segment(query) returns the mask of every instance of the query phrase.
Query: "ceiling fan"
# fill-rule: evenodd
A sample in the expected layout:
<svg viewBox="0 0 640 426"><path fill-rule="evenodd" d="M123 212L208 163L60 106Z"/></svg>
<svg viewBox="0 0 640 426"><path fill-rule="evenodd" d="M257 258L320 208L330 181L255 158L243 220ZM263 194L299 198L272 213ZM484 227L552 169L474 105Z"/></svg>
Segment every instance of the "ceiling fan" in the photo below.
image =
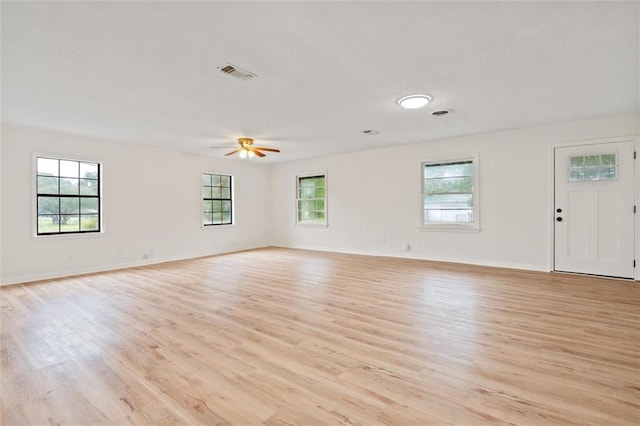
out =
<svg viewBox="0 0 640 426"><path fill-rule="evenodd" d="M279 149L264 147L257 147L253 145L254 139L246 137L242 137L237 139L238 143L240 146L234 150L224 155L229 156L238 153L241 158L250 158L256 155L259 157L265 157L265 155L262 151L272 152L279 153L280 151Z"/></svg>

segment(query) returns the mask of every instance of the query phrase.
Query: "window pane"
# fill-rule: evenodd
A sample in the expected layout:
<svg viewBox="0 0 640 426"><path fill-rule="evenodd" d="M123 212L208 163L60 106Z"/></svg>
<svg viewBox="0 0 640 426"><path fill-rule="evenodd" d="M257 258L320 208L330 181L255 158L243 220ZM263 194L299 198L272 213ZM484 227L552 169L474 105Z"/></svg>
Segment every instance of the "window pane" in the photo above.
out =
<svg viewBox="0 0 640 426"><path fill-rule="evenodd" d="M571 169L570 170L570 180L573 181L577 181L584 180L584 168L573 168Z"/></svg>
<svg viewBox="0 0 640 426"><path fill-rule="evenodd" d="M213 201L204 201L203 204L203 212L208 213L206 212L211 212L213 211L213 207L212 205Z"/></svg>
<svg viewBox="0 0 640 426"><path fill-rule="evenodd" d="M473 177L454 177L450 178L446 178L426 179L425 186L426 193L438 193L461 192L472 192L473 188Z"/></svg>
<svg viewBox="0 0 640 426"><path fill-rule="evenodd" d="M38 216L38 231L37 229L38 234L49 233L59 233L59 216L55 215L46 215L44 216Z"/></svg>
<svg viewBox="0 0 640 426"><path fill-rule="evenodd" d="M229 188L222 188L221 191L221 198L227 199L231 198L231 189Z"/></svg>
<svg viewBox="0 0 640 426"><path fill-rule="evenodd" d="M38 176L37 180L38 184L37 192L40 194L58 194L58 177L48 177Z"/></svg>
<svg viewBox="0 0 640 426"><path fill-rule="evenodd" d="M220 187L213 187L211 190L211 198L220 198L221 192L221 191Z"/></svg>
<svg viewBox="0 0 640 426"><path fill-rule="evenodd" d="M41 158L37 158L37 174L42 175L59 176L58 163L59 165L58 159Z"/></svg>
<svg viewBox="0 0 640 426"><path fill-rule="evenodd" d="M309 211L314 210L315 204L315 202L313 201L300 201L299 204L299 210L305 211Z"/></svg>
<svg viewBox="0 0 640 426"><path fill-rule="evenodd" d="M80 195L98 195L98 181L91 179L80 179L79 183Z"/></svg>
<svg viewBox="0 0 640 426"><path fill-rule="evenodd" d="M78 183L78 179L72 179L64 178L60 180L60 194L69 195L78 195L79 193Z"/></svg>
<svg viewBox="0 0 640 426"><path fill-rule="evenodd" d="M82 231L97 231L98 229L98 216L97 214L93 214L91 215L81 215L80 218L80 226Z"/></svg>
<svg viewBox="0 0 640 426"><path fill-rule="evenodd" d="M212 198L211 191L211 187L203 187L202 190L202 194L203 198L207 199L208 198Z"/></svg>
<svg viewBox="0 0 640 426"><path fill-rule="evenodd" d="M79 215L60 215L60 232L79 232L80 228L80 224Z"/></svg>
<svg viewBox="0 0 640 426"><path fill-rule="evenodd" d="M97 179L98 177L98 165L95 163L85 163L81 162L80 165L80 178Z"/></svg>
<svg viewBox="0 0 640 426"><path fill-rule="evenodd" d="M316 212L316 218L319 220L324 220L325 216L325 215L324 211L318 211L320 212Z"/></svg>
<svg viewBox="0 0 640 426"><path fill-rule="evenodd" d="M37 200L37 205L38 215L55 215L59 214L59 197L45 197L39 196Z"/></svg>
<svg viewBox="0 0 640 426"><path fill-rule="evenodd" d="M457 209L473 207L473 194L433 194L425 196L425 209Z"/></svg>
<svg viewBox="0 0 640 426"><path fill-rule="evenodd" d="M221 176L220 179L220 186L226 187L230 187L231 185L231 180L229 176Z"/></svg>
<svg viewBox="0 0 640 426"><path fill-rule="evenodd" d="M316 191L315 188L300 188L300 194L299 198L306 199L314 198L315 196Z"/></svg>
<svg viewBox="0 0 640 426"><path fill-rule="evenodd" d="M570 157L570 166L571 168L582 167L584 166L584 156L578 156L576 157Z"/></svg>
<svg viewBox="0 0 640 426"><path fill-rule="evenodd" d="M223 223L228 224L232 223L232 219L231 212L229 211L225 211L227 212L223 212Z"/></svg>
<svg viewBox="0 0 640 426"><path fill-rule="evenodd" d="M602 179L615 179L616 175L616 167L612 166L608 167L601 167L600 169L599 178Z"/></svg>
<svg viewBox="0 0 640 426"><path fill-rule="evenodd" d="M229 201L222 201L221 204L221 210L225 212L230 212L231 210L231 202Z"/></svg>
<svg viewBox="0 0 640 426"><path fill-rule="evenodd" d="M599 169L598 167L586 167L584 170L584 178L587 180L594 180L598 179L599 171L598 173Z"/></svg>
<svg viewBox="0 0 640 426"><path fill-rule="evenodd" d="M586 160L585 162L586 166L598 166L599 164L599 155L593 155L589 156L586 156Z"/></svg>
<svg viewBox="0 0 640 426"><path fill-rule="evenodd" d="M440 164L434 165L425 165L425 177L427 178L444 177L473 176L473 164L470 162L463 162L459 163Z"/></svg>
<svg viewBox="0 0 640 426"><path fill-rule="evenodd" d="M60 198L60 210L61 214L75 214L79 213L79 198Z"/></svg>
<svg viewBox="0 0 640 426"><path fill-rule="evenodd" d="M616 162L615 154L602 154L601 157L601 165L604 166L615 166Z"/></svg>
<svg viewBox="0 0 640 426"><path fill-rule="evenodd" d="M219 175L212 175L212 186L220 186L220 180L221 180Z"/></svg>
<svg viewBox="0 0 640 426"><path fill-rule="evenodd" d="M323 211L324 210L325 202L324 200L316 200L315 203L315 210L319 210Z"/></svg>
<svg viewBox="0 0 640 426"><path fill-rule="evenodd" d="M80 212L83 213L93 213L97 214L99 211L99 200L96 198L81 198L80 201Z"/></svg>
<svg viewBox="0 0 640 426"><path fill-rule="evenodd" d="M217 200L213 200L215 201L211 201L212 208L211 211L215 213L216 212L220 212L222 209L222 202Z"/></svg>
<svg viewBox="0 0 640 426"><path fill-rule="evenodd" d="M222 222L222 213L220 212L213 212L212 215L212 222L215 224L221 224Z"/></svg>
<svg viewBox="0 0 640 426"><path fill-rule="evenodd" d="M79 162L76 161L60 160L60 177L79 178Z"/></svg>
<svg viewBox="0 0 640 426"><path fill-rule="evenodd" d="M212 213L203 213L203 224L208 225L208 224L212 224Z"/></svg>
<svg viewBox="0 0 640 426"><path fill-rule="evenodd" d="M316 185L316 178L314 177L306 177L304 178L300 178L299 181L299 186L302 187L315 187Z"/></svg>
<svg viewBox="0 0 640 426"><path fill-rule="evenodd" d="M205 186L211 186L211 184L212 176L209 174L202 174L202 185Z"/></svg>
<svg viewBox="0 0 640 426"><path fill-rule="evenodd" d="M429 223L473 223L473 209L461 209L459 210L425 210L425 217Z"/></svg>

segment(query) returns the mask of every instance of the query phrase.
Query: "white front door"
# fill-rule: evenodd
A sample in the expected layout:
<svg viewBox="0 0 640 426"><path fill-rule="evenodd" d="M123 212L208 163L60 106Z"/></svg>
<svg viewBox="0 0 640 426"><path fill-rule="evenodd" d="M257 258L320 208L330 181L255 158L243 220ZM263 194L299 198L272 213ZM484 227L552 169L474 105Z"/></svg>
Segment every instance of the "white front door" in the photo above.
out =
<svg viewBox="0 0 640 426"><path fill-rule="evenodd" d="M634 278L634 141L618 142L555 148L555 203L554 207L555 253L555 270L560 271L628 278Z"/></svg>

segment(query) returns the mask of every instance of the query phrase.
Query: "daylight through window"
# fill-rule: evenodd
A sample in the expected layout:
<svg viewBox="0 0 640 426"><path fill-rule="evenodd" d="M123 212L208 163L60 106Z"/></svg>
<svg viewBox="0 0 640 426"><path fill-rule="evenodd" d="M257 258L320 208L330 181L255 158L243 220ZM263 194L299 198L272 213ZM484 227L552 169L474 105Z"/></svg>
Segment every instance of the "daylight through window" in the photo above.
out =
<svg viewBox="0 0 640 426"><path fill-rule="evenodd" d="M38 157L36 161L37 211L37 235L56 234L100 232L101 214L100 191L100 163L51 158Z"/></svg>
<svg viewBox="0 0 640 426"><path fill-rule="evenodd" d="M322 225L326 225L326 175L312 175L310 176L299 176L297 179L297 223L301 224Z"/></svg>
<svg viewBox="0 0 640 426"><path fill-rule="evenodd" d="M451 225L467 227L477 226L477 213L476 206L477 202L476 181L476 158L452 161L423 163L423 225Z"/></svg>
<svg viewBox="0 0 640 426"><path fill-rule="evenodd" d="M229 225L233 223L232 200L232 177L228 175L223 175L207 173L202 173L202 192L203 196L202 211L202 220L203 226L222 225Z"/></svg>

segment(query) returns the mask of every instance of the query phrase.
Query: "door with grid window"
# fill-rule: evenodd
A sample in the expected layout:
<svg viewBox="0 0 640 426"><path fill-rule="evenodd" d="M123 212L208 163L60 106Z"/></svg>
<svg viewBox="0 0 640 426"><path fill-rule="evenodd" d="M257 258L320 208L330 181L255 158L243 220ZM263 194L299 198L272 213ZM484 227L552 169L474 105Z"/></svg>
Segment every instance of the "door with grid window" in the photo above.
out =
<svg viewBox="0 0 640 426"><path fill-rule="evenodd" d="M555 244L555 270L625 278L634 278L634 141L618 142L555 148L555 195L554 216Z"/></svg>

